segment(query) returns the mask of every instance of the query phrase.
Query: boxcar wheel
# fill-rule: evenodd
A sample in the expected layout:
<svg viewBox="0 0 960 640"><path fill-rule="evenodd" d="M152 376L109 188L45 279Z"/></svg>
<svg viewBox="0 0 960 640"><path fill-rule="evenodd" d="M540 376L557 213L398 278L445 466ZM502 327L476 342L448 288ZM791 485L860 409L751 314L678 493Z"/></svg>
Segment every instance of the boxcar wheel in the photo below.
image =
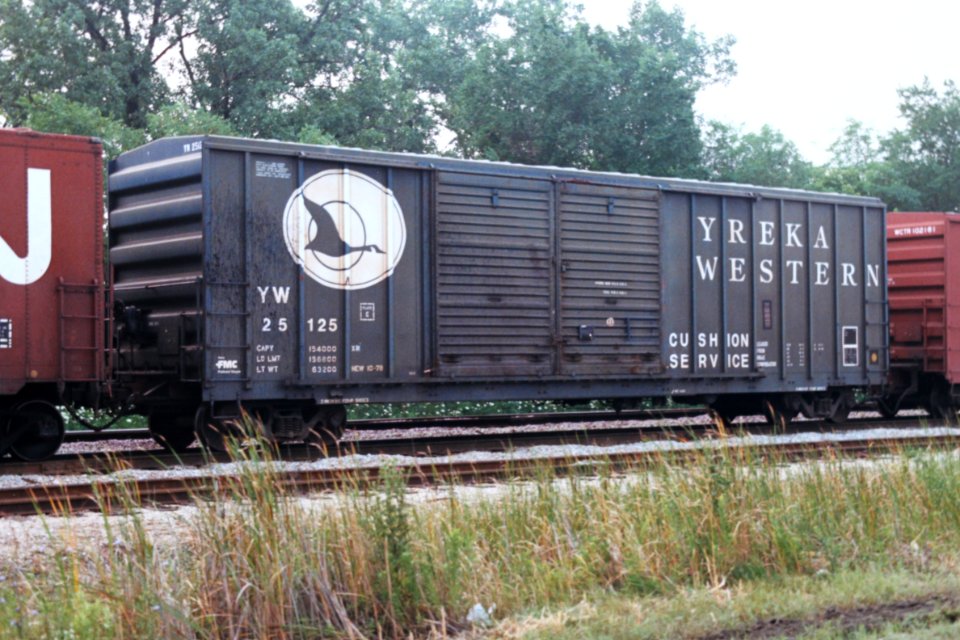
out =
<svg viewBox="0 0 960 640"><path fill-rule="evenodd" d="M316 445L322 447L337 443L343 435L347 419L346 409L341 405L330 407L323 407L318 410L323 413L315 427L310 430L305 442L312 445Z"/></svg>
<svg viewBox="0 0 960 640"><path fill-rule="evenodd" d="M10 452L16 458L26 461L39 461L54 455L62 443L64 436L64 421L58 410L52 405L43 401L28 401L15 408L7 426L7 434L19 433L10 446Z"/></svg>
<svg viewBox="0 0 960 640"><path fill-rule="evenodd" d="M955 419L957 415L957 410L953 405L948 391L938 384L932 388L925 402L925 408L928 414L933 418L943 420Z"/></svg>
<svg viewBox="0 0 960 640"><path fill-rule="evenodd" d="M184 451L192 445L196 438L194 423L194 417L188 413L176 412L151 412L148 418L148 426L152 437L160 446L169 451L179 453Z"/></svg>
<svg viewBox="0 0 960 640"><path fill-rule="evenodd" d="M223 453L228 450L226 438L228 434L228 428L221 420L211 420L205 407L200 407L197 411L194 420L194 425L196 436L202 446L210 451Z"/></svg>

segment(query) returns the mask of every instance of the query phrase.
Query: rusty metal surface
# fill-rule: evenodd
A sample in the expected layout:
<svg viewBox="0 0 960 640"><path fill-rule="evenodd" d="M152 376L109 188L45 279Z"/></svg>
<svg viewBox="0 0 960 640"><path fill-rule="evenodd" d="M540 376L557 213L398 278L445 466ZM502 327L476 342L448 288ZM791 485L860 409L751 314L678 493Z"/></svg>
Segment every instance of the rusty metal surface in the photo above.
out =
<svg viewBox="0 0 960 640"><path fill-rule="evenodd" d="M948 213L930 212L915 213L899 212L888 215L888 243L891 357L891 364L897 366L915 366L924 372L944 374L950 383L960 382L960 216Z"/></svg>
<svg viewBox="0 0 960 640"><path fill-rule="evenodd" d="M0 190L3 194L0 241L0 395L16 394L28 383L96 381L105 378L104 329L103 221L101 148L96 139L46 134L23 130L0 130Z"/></svg>

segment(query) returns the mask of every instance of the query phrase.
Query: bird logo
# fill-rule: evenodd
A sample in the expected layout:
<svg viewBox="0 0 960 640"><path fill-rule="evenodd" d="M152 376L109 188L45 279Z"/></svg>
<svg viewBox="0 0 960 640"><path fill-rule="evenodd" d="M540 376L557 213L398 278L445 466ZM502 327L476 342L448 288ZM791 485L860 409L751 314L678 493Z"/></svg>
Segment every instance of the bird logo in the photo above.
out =
<svg viewBox="0 0 960 640"><path fill-rule="evenodd" d="M328 287L349 290L362 289L376 284L391 276L403 253L406 239L406 232L403 212L392 191L365 174L347 169L326 170L310 177L289 198L284 212L283 227L286 245L292 257L312 279Z"/></svg>

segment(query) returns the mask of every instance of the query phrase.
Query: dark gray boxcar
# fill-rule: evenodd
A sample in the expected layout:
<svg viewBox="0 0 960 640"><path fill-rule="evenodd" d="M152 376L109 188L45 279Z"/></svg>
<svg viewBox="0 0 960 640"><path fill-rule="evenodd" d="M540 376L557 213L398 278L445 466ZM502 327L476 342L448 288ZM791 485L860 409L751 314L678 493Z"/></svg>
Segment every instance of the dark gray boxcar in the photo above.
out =
<svg viewBox="0 0 960 640"><path fill-rule="evenodd" d="M133 379L170 381L165 392L205 403L289 400L322 404L460 399L684 397L721 406L724 393L759 399L786 393L802 399L789 408L828 415L853 388L882 384L887 360L883 203L871 198L513 165L217 137L163 139L119 156L110 169L110 238L117 299L125 306L121 369Z"/></svg>

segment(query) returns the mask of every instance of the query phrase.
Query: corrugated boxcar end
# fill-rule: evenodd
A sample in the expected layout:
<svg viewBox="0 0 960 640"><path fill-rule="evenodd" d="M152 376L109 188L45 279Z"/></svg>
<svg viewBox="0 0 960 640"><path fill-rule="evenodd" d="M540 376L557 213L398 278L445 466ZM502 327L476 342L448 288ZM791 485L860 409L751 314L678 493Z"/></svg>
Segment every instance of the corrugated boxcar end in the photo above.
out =
<svg viewBox="0 0 960 640"><path fill-rule="evenodd" d="M891 355L891 387L887 402L891 413L899 408L922 406L935 415L953 415L960 395L956 387L960 379L960 278L960 215L940 212L898 212L889 214L887 233L888 243Z"/></svg>
<svg viewBox="0 0 960 640"><path fill-rule="evenodd" d="M117 306L122 309L118 331L121 347L116 356L119 375L135 378L138 392L154 385L153 378L165 374L178 382L200 382L202 369L200 364L202 341L200 326L204 253L203 246L203 197L201 171L203 138L185 137L160 140L119 156L110 164L110 258L114 276L114 294Z"/></svg>

